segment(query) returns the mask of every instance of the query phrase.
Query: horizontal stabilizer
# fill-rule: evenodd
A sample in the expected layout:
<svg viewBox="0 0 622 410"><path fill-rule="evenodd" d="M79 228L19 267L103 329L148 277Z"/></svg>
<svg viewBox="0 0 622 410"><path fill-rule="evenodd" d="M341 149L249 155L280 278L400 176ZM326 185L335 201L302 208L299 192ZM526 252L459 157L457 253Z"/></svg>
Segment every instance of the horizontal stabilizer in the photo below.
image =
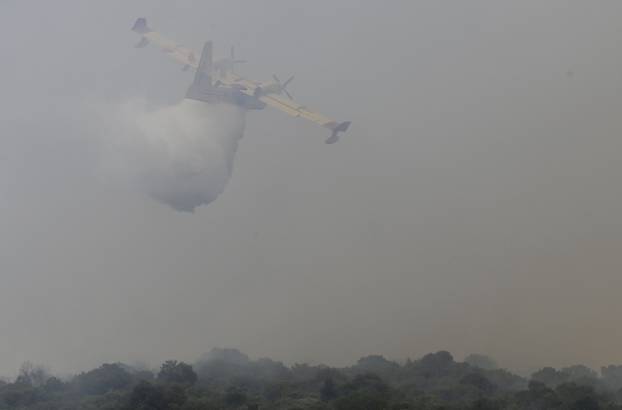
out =
<svg viewBox="0 0 622 410"><path fill-rule="evenodd" d="M149 32L151 31L148 26L147 24L147 20L144 18L138 18L135 22L131 30L140 34L144 34Z"/></svg>
<svg viewBox="0 0 622 410"><path fill-rule="evenodd" d="M140 41L135 45L135 48L142 48L146 47L149 43L149 41L147 38L143 37L142 37Z"/></svg>
<svg viewBox="0 0 622 410"><path fill-rule="evenodd" d="M329 128L333 131L331 135L325 142L327 144L332 144L336 143L339 139L339 132L346 132L349 127L351 123L350 121L344 121L346 122L338 123L334 123L329 126Z"/></svg>

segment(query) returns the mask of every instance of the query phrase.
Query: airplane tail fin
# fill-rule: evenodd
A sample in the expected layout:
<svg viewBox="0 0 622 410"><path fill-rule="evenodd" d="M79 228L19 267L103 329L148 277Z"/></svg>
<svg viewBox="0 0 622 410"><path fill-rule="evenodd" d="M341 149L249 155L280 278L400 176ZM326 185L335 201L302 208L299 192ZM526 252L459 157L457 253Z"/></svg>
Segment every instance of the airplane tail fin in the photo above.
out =
<svg viewBox="0 0 622 410"><path fill-rule="evenodd" d="M329 127L332 131L332 133L330 137L324 142L327 144L332 144L336 143L339 139L339 132L346 132L349 127L351 123L350 121L344 121L346 122L336 123L332 123Z"/></svg>
<svg viewBox="0 0 622 410"><path fill-rule="evenodd" d="M138 18L135 22L131 30L139 34L143 34L147 33L151 31L147 24L147 22L146 18Z"/></svg>
<svg viewBox="0 0 622 410"><path fill-rule="evenodd" d="M211 78L213 66L212 55L212 51L213 45L211 41L207 41L204 45L197 69L192 83L187 92L186 97L193 99L198 99L212 87L212 78Z"/></svg>
<svg viewBox="0 0 622 410"><path fill-rule="evenodd" d="M213 45L212 41L207 41L204 45L197 69L195 74L194 83L196 84L203 83L207 83L207 85L211 85L211 77L213 66L212 53Z"/></svg>

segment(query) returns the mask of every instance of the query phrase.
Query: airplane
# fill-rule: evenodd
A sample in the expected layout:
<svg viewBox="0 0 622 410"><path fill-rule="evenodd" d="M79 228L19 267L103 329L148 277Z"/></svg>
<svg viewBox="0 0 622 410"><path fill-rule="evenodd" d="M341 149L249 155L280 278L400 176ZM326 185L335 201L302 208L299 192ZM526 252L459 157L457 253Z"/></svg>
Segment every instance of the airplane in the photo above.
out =
<svg viewBox="0 0 622 410"><path fill-rule="evenodd" d="M347 131L351 121L338 122L295 102L286 87L294 79L293 75L283 82L274 74L273 81L262 82L247 79L235 73L234 68L236 64L244 64L245 60L237 60L232 46L229 57L217 60L212 59L213 42L209 41L205 43L201 54L198 60L195 51L171 41L149 27L145 18L138 18L131 29L142 37L136 45L137 48L146 47L149 43L153 44L169 55L173 59L182 65L182 70L186 71L192 68L195 72L195 76L186 94L186 98L192 99L208 103L227 103L237 105L245 109L262 110L268 105L294 117L302 117L329 129L331 133L325 143L332 144L338 141L341 133Z"/></svg>

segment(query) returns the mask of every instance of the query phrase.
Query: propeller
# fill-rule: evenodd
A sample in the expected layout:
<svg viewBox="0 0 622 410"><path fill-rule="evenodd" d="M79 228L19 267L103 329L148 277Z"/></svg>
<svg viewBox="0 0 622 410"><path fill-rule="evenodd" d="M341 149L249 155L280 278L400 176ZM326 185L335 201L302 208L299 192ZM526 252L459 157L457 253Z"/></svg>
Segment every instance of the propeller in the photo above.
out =
<svg viewBox="0 0 622 410"><path fill-rule="evenodd" d="M286 94L289 99L293 99L293 98L287 90L286 88L289 83L294 79L293 75L287 79L283 84L276 75L277 74L273 74L273 78L277 84L278 84L281 91Z"/></svg>

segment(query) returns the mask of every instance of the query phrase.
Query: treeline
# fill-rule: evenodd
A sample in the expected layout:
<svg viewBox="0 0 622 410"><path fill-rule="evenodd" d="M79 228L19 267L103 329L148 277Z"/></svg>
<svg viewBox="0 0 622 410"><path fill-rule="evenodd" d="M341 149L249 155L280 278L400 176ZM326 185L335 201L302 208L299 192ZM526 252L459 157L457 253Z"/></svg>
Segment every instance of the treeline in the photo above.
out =
<svg viewBox="0 0 622 410"><path fill-rule="evenodd" d="M426 410L481 409L526 409L530 410L563 409L589 410L598 409L622 409L622 366L602 367L600 374L585 366L580 365L559 369L547 367L535 372L528 380L496 366L494 360L482 355L471 355L462 362L456 362L450 353L443 351L426 355L420 359L400 364L375 355L362 358L354 366L343 368L297 364L290 367L269 359L251 360L245 355L234 349L215 349L193 365L175 361L167 361L156 371L131 367L120 363L108 364L65 380L50 375L41 367L25 364L14 381L0 382L0 409L49 410L209 410L213 409L340 410L422 409Z"/></svg>

